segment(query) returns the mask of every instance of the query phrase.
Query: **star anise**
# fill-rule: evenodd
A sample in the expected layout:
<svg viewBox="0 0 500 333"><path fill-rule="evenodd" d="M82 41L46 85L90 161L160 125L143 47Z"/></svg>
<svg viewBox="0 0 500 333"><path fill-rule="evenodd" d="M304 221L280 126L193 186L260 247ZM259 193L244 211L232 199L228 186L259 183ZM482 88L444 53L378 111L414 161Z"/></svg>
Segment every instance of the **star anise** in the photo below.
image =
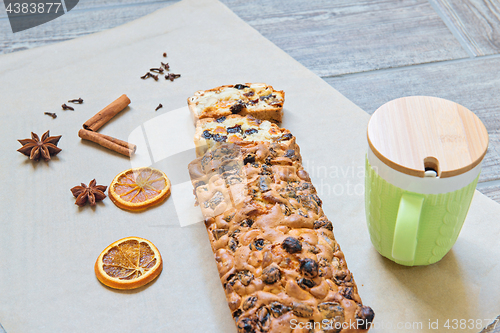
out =
<svg viewBox="0 0 500 333"><path fill-rule="evenodd" d="M35 160L37 161L42 157L47 161L51 159L51 157L59 153L62 149L58 148L57 144L62 135L50 137L49 134L49 130L42 135L41 141L38 136L38 135L32 132L31 135L32 139L17 140L24 146L17 150L18 151L27 156L29 156L31 160Z"/></svg>
<svg viewBox="0 0 500 333"><path fill-rule="evenodd" d="M81 183L81 186L76 186L70 189L74 196L77 198L75 204L81 207L85 205L89 201L91 206L96 206L96 201L100 201L106 198L105 192L108 186L100 185L96 185L96 180L94 179L90 182L88 187L83 183Z"/></svg>

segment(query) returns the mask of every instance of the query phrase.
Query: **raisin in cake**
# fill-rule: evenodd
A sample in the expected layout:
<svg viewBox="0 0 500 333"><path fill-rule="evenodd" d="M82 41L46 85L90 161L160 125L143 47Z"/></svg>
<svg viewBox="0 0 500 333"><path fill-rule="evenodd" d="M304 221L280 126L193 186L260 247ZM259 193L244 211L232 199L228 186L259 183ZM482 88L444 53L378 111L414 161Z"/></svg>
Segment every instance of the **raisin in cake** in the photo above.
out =
<svg viewBox="0 0 500 333"><path fill-rule="evenodd" d="M289 131L281 129L253 137L245 136L238 131L238 139L223 143L212 131L221 126L230 135L229 129L248 121L248 117L233 116L233 119L209 120L198 125L198 133L210 130L204 139L211 148L190 164L189 168L198 201L206 218L205 222L228 303L239 332L319 332L364 332L369 328L374 316L372 308L363 305L351 273L347 267L344 255L334 237L332 224L324 214L321 201L307 173L302 166L299 148Z"/></svg>
<svg viewBox="0 0 500 333"><path fill-rule="evenodd" d="M274 122L280 123L283 115L284 92L274 90L273 87L263 83L245 83L247 84L226 85L208 90L197 91L192 97L188 98L188 105L195 122L200 119L207 118L217 118L233 114L246 115L251 115L258 119L267 120Z"/></svg>

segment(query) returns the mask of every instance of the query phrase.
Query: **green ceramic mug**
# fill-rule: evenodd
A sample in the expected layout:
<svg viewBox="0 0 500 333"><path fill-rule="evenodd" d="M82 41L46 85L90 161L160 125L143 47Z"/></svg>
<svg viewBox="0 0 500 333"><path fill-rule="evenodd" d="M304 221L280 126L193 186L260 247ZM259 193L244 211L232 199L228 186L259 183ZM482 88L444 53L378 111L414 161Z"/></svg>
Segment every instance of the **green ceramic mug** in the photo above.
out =
<svg viewBox="0 0 500 333"><path fill-rule="evenodd" d="M465 220L476 186L480 171L481 163L464 173L454 177L439 179L434 172L426 172L426 177L418 177L405 174L395 170L386 165L369 149L366 157L365 192L365 204L368 227L372 243L381 255L400 264L408 266L432 264L442 259L455 243Z"/></svg>

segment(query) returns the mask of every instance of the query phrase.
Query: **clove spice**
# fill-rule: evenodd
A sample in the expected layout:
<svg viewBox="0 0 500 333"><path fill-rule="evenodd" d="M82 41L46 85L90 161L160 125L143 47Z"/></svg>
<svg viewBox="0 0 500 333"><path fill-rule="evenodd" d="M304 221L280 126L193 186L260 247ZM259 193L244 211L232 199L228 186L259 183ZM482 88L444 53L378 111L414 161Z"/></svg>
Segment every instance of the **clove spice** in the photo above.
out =
<svg viewBox="0 0 500 333"><path fill-rule="evenodd" d="M144 75L140 77L142 78L140 79L146 79L150 77L151 77L151 73L149 72Z"/></svg>
<svg viewBox="0 0 500 333"><path fill-rule="evenodd" d="M172 81L173 81L181 76L180 74L168 73L170 74L165 75L165 79Z"/></svg>
<svg viewBox="0 0 500 333"><path fill-rule="evenodd" d="M170 68L168 63L165 63L161 62L161 65L166 69L164 70L169 70L169 68Z"/></svg>
<svg viewBox="0 0 500 333"><path fill-rule="evenodd" d="M56 113L44 112L45 115L49 115L50 116L54 119L58 117L57 116Z"/></svg>
<svg viewBox="0 0 500 333"><path fill-rule="evenodd" d="M167 57L167 53L165 51L163 54L163 57Z"/></svg>
<svg viewBox="0 0 500 333"><path fill-rule="evenodd" d="M158 68L151 68L150 71L159 73L163 73L164 71L164 69L160 67Z"/></svg>
<svg viewBox="0 0 500 333"><path fill-rule="evenodd" d="M74 108L66 105L67 104L63 104L62 107L63 110L70 110L74 111Z"/></svg>
<svg viewBox="0 0 500 333"><path fill-rule="evenodd" d="M155 111L156 111L163 107L163 105L161 103L156 107Z"/></svg>
<svg viewBox="0 0 500 333"><path fill-rule="evenodd" d="M77 98L79 99L73 99L68 101L68 102L77 104L81 104L83 103L83 99L81 98Z"/></svg>

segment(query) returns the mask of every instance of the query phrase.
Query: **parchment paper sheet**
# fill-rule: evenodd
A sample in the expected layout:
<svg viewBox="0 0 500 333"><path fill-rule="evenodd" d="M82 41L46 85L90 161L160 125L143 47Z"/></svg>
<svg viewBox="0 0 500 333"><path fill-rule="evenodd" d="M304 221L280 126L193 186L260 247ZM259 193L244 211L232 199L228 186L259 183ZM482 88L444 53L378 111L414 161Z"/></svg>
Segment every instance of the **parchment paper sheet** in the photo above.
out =
<svg viewBox="0 0 500 333"><path fill-rule="evenodd" d="M122 94L127 94L133 103L99 132L126 140L130 137L151 148L162 136L158 128L150 131L145 124L154 124L156 117L185 106L187 98L196 91L230 83L265 82L286 92L284 125L297 137L306 168L310 173L324 203L324 210L334 224L336 237L342 247L364 303L376 311L375 332L443 332L446 319L480 320L485 325L500 313L500 242L499 205L477 192L459 239L453 249L440 263L427 267L408 268L396 265L378 255L369 240L364 214L363 173L368 115L247 25L222 4L214 0L185 0L124 26L56 45L0 56L0 143L1 189L0 214L0 321L7 332L192 332L236 333L220 282L204 225L198 223L181 228L177 211L189 206L192 197L169 199L160 206L137 214L120 210L107 198L94 209L76 207L69 188L96 178L99 184L109 185L115 175L131 166L131 160L90 143L82 142L76 135L84 121ZM164 271L154 283L134 291L116 291L103 286L95 278L93 265L100 252L113 241L132 235L148 238L160 249L164 260ZM165 171L180 189L188 178L184 163L194 156L194 152L175 150L195 133L188 112L167 134L173 141L162 146L177 153L159 155L149 152L152 165ZM52 135L63 135L59 145L64 150L50 162L33 163L16 151L20 146L16 140L29 137L31 130L41 135L48 128ZM183 76L174 82L139 79L149 68L158 66L161 61L168 61L173 72ZM82 96L84 104L75 106L75 111L62 111L60 105L68 100ZM429 321L439 320L439 330L428 330ZM57 120L43 115L44 111L57 112ZM408 329L397 329L398 322L407 325L418 325ZM478 332L480 327L459 331ZM155 113L155 108L160 102L164 107Z"/></svg>

